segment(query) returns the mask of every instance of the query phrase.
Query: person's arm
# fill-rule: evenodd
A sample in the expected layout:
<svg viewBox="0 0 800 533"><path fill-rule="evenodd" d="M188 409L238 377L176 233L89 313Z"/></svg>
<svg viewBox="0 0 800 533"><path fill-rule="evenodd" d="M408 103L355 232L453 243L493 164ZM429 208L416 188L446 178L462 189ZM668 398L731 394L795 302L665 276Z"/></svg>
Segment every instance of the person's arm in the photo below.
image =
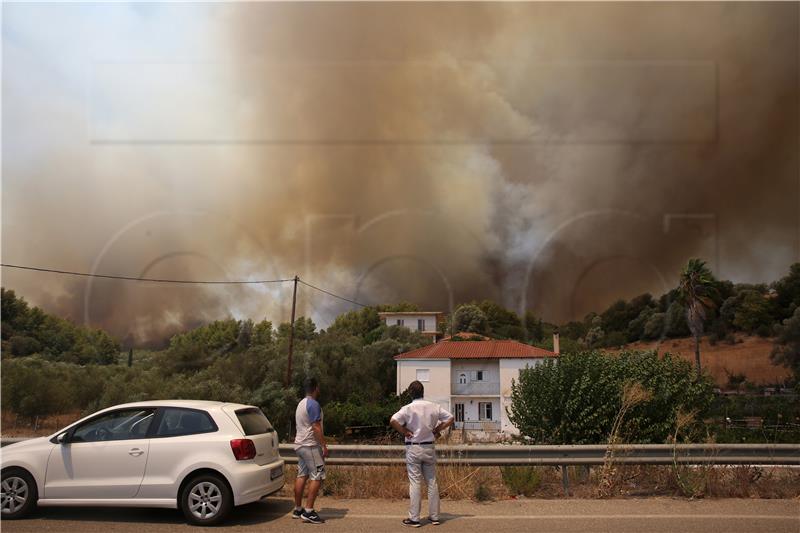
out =
<svg viewBox="0 0 800 533"><path fill-rule="evenodd" d="M413 435L413 433L405 427L397 420L394 418L390 418L390 424L397 432L401 434L406 438L411 438Z"/></svg>
<svg viewBox="0 0 800 533"><path fill-rule="evenodd" d="M319 404L316 400L310 399L307 402L307 413L311 422L312 431L318 444L322 447L323 453L323 457L328 457L328 450L324 435L322 424L322 411Z"/></svg>
<svg viewBox="0 0 800 533"><path fill-rule="evenodd" d="M317 441L321 446L323 450L323 457L328 457L328 450L327 446L323 432L321 420L313 423L312 426L312 430Z"/></svg>
<svg viewBox="0 0 800 533"><path fill-rule="evenodd" d="M454 419L453 415L444 409L440 409L439 418L439 422L433 431L435 438L439 438L442 431L443 431L454 424Z"/></svg>
<svg viewBox="0 0 800 533"><path fill-rule="evenodd" d="M413 437L413 433L405 427L407 420L405 413L404 408L402 408L390 418L390 423L391 427L404 436L404 438L409 438Z"/></svg>

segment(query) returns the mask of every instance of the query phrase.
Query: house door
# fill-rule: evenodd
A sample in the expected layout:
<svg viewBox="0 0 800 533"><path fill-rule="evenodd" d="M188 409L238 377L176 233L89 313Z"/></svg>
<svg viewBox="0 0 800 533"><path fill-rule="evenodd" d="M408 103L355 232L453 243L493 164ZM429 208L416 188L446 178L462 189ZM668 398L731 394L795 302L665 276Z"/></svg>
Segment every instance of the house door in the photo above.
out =
<svg viewBox="0 0 800 533"><path fill-rule="evenodd" d="M456 403L455 406L455 421L458 422L463 422L464 420L464 404L462 403Z"/></svg>

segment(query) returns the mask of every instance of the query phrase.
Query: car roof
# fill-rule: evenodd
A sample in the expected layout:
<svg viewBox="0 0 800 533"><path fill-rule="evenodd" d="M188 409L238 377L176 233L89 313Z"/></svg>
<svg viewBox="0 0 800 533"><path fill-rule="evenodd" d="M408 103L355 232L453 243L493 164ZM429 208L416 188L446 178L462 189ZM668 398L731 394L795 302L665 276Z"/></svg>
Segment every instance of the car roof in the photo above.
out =
<svg viewBox="0 0 800 533"><path fill-rule="evenodd" d="M114 409L126 407L149 407L153 406L164 407L171 407L190 408L207 410L224 406L229 406L235 409L253 407L248 405L233 403L216 401L196 400L154 400L128 403L112 406L107 409Z"/></svg>

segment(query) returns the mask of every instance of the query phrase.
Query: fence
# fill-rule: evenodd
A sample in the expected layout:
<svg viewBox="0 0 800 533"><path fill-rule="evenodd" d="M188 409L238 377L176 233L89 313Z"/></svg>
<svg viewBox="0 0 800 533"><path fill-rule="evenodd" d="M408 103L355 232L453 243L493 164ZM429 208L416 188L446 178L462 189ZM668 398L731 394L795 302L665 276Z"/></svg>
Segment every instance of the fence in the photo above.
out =
<svg viewBox="0 0 800 533"><path fill-rule="evenodd" d="M613 447L613 461L618 464L659 465L681 464L690 465L800 465L800 444L707 444L649 445L622 444ZM462 464L474 466L510 466L514 465L545 466L602 465L605 461L610 447L603 445L556 445L538 446L516 445L441 445L436 447L439 464ZM405 446L399 445L329 445L330 456L327 461L330 465L381 465L404 464ZM281 444L280 455L290 464L298 462L292 444ZM27 439L21 438L13 439L2 438L2 446Z"/></svg>

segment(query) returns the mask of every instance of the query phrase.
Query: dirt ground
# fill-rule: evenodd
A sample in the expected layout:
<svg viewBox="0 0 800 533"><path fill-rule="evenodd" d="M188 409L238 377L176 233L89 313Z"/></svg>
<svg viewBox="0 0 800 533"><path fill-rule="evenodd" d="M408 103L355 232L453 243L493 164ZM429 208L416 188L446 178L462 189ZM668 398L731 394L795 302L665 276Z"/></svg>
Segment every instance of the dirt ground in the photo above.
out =
<svg viewBox="0 0 800 533"><path fill-rule="evenodd" d="M786 367L774 365L769 357L773 347L773 339L753 336L737 336L735 345L722 341L712 346L706 337L701 340L701 365L709 371L717 385L724 388L728 385L729 375L743 374L749 383L757 385L772 385L783 382L791 377L791 371ZM648 350L658 349L659 354L669 352L694 362L694 341L691 337L679 339L666 339L662 342L638 342L627 345L625 349Z"/></svg>

